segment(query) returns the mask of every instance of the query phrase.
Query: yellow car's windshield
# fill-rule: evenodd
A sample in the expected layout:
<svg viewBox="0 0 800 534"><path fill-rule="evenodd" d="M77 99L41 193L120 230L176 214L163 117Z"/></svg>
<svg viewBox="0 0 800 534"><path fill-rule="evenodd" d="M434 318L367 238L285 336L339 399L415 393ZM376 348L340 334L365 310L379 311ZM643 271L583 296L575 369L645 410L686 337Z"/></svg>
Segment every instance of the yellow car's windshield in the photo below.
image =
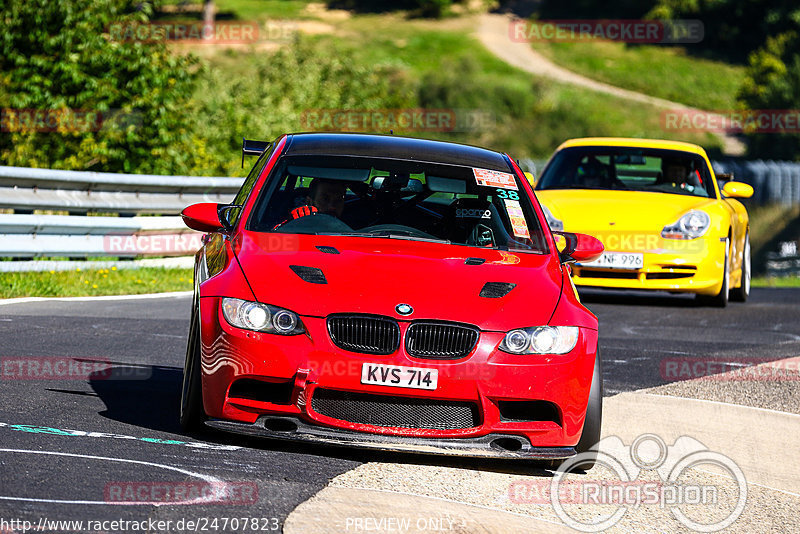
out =
<svg viewBox="0 0 800 534"><path fill-rule="evenodd" d="M710 174L703 158L695 154L673 150L632 148L628 147L574 147L559 151L545 169L536 186L537 190L556 189L594 189L646 191L707 197L715 197L715 192Z"/></svg>

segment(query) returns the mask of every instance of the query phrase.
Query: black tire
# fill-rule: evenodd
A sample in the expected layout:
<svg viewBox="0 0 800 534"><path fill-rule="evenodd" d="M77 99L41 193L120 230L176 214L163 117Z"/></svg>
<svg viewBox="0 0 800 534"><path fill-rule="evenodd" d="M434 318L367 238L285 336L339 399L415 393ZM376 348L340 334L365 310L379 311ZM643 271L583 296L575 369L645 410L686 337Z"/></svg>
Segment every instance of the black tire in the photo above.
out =
<svg viewBox="0 0 800 534"><path fill-rule="evenodd" d="M725 250L723 274L723 284L718 294L712 296L699 294L695 297L700 305L704 305L722 308L727 306L730 289L729 286L729 271L730 241L730 237L728 237L725 242Z"/></svg>
<svg viewBox="0 0 800 534"><path fill-rule="evenodd" d="M584 424L580 440L575 447L577 454L586 456L585 460L570 466L569 470L586 472L594 467L597 457L597 449L591 449L601 440L603 393L603 386L602 363L599 350L597 351L595 362ZM545 464L548 469L555 470L561 466L563 460L553 460Z"/></svg>
<svg viewBox="0 0 800 534"><path fill-rule="evenodd" d="M193 304L183 375L180 410L180 424L185 431L198 433L204 430L207 416L204 410L203 403L200 352L200 337L197 304Z"/></svg>
<svg viewBox="0 0 800 534"><path fill-rule="evenodd" d="M730 299L739 302L746 302L750 292L751 278L751 253L749 237L749 231L745 234L744 246L742 251L741 272L741 281L739 287L732 289L730 293Z"/></svg>

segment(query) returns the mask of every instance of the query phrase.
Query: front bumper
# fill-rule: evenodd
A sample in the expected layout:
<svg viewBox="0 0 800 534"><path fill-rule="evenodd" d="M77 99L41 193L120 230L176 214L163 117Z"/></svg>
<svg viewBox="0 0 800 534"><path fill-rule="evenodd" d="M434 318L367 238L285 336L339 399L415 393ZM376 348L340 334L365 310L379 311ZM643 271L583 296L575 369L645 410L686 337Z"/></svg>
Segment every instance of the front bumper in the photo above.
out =
<svg viewBox="0 0 800 534"><path fill-rule="evenodd" d="M284 336L242 330L232 327L219 315L220 297L202 297L200 301L204 408L216 428L285 439L308 441L341 440L343 435L353 436L337 443L348 444L353 441L386 450L408 450L413 447L434 451L472 451L466 455L509 454L497 449L497 439L510 435L519 441L519 447L511 457L562 458L576 445L582 432L597 349L597 330L582 327L576 348L567 355L512 355L497 351L504 334L500 332L481 332L477 345L467 357L459 360L424 360L407 355L402 342L395 354L378 356L344 351L331 343L324 318L301 317L308 335ZM351 393L425 404L471 403L478 414L475 424L455 428L409 427L373 424L333 417L314 407L315 394L321 390ZM363 363L438 369L439 383L435 392L360 383ZM515 402L533 402L553 408L554 417L507 417L504 408ZM264 416L292 418L302 423L290 438L286 433L276 433L259 423ZM255 389L264 385L275 395L259 397L256 390L237 389L245 379L255 381ZM548 456L553 449L561 456ZM310 427L321 432L307 432ZM400 330L405 335L405 323Z"/></svg>
<svg viewBox="0 0 800 534"><path fill-rule="evenodd" d="M298 417L290 417L262 415L253 424L221 420L207 420L206 425L217 430L257 437L327 445L353 447L392 452L407 452L478 458L549 460L566 459L576 455L574 447L533 447L527 439L518 435L510 434L491 434L470 438L429 438L389 436L359 432L343 429L329 428L308 424Z"/></svg>
<svg viewBox="0 0 800 534"><path fill-rule="evenodd" d="M637 235L628 240L623 236L614 241L609 239L610 245L606 246L607 252L620 252L643 253L643 268L632 270L589 267L576 264L573 268L573 281L576 286L624 289L659 290L715 295L721 290L723 278L725 244L724 239L709 236L687 241L669 240L654 236L645 236L651 239L642 241L656 246L649 248L638 248L625 245L636 242Z"/></svg>

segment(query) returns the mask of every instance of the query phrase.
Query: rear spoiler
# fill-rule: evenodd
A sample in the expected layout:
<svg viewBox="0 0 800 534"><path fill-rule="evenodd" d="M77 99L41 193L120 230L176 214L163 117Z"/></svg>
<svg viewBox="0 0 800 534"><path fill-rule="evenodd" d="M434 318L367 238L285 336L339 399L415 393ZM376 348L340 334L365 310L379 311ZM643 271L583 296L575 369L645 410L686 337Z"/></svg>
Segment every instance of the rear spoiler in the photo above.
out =
<svg viewBox="0 0 800 534"><path fill-rule="evenodd" d="M244 160L245 156L259 156L272 145L269 141L248 140L243 137L242 144L242 167L244 167Z"/></svg>

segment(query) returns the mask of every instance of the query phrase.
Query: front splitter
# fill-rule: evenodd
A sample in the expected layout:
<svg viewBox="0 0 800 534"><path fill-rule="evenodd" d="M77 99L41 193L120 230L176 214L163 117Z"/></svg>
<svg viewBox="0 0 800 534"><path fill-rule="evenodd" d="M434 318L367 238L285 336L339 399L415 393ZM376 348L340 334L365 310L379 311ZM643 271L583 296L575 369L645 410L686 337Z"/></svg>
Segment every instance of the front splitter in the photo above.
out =
<svg viewBox="0 0 800 534"><path fill-rule="evenodd" d="M424 438L373 434L311 425L296 417L262 416L253 424L221 420L209 420L205 424L213 429L256 437L320 444L363 448L394 452L407 452L465 457L509 459L549 460L566 459L576 455L575 447L535 447L523 436L511 434L493 434L469 438Z"/></svg>

